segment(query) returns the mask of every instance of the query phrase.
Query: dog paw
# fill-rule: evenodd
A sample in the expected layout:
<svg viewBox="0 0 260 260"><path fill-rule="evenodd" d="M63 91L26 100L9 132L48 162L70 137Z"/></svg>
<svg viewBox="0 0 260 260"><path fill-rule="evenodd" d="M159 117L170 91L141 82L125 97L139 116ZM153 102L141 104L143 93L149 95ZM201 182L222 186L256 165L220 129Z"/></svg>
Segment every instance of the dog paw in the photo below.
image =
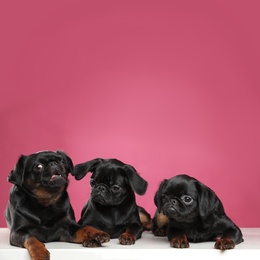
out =
<svg viewBox="0 0 260 260"><path fill-rule="evenodd" d="M110 235L105 232L96 230L98 231L93 233L88 232L86 237L83 239L82 244L85 247L99 247L103 244L101 243L109 242L110 240Z"/></svg>
<svg viewBox="0 0 260 260"><path fill-rule="evenodd" d="M225 238L221 238L217 240L214 247L216 249L224 250L233 249L235 246L235 244L232 239Z"/></svg>
<svg viewBox="0 0 260 260"><path fill-rule="evenodd" d="M50 253L46 250L47 251L43 251L39 252L40 251L34 252L30 252L31 260L50 260Z"/></svg>
<svg viewBox="0 0 260 260"><path fill-rule="evenodd" d="M83 246L88 247L97 247L101 246L101 244L109 241L110 240L110 236L107 233L100 230L94 228L90 226L85 226L76 232L71 242L78 243L82 243Z"/></svg>
<svg viewBox="0 0 260 260"><path fill-rule="evenodd" d="M128 233L123 233L119 238L119 243L123 245L131 245L135 244L136 238L135 236Z"/></svg>
<svg viewBox="0 0 260 260"><path fill-rule="evenodd" d="M189 248L189 243L186 236L185 235L183 236L175 237L170 240L170 245L174 248Z"/></svg>
<svg viewBox="0 0 260 260"><path fill-rule="evenodd" d="M91 238L101 244L104 243L109 242L110 240L110 235L105 232L101 231L98 232L94 234L93 234Z"/></svg>
<svg viewBox="0 0 260 260"><path fill-rule="evenodd" d="M83 239L82 244L84 247L89 247L93 248L97 247L101 247L101 243L95 240L88 237L87 237Z"/></svg>
<svg viewBox="0 0 260 260"><path fill-rule="evenodd" d="M166 229L164 228L158 228L152 231L155 237L156 236L162 237L166 236Z"/></svg>

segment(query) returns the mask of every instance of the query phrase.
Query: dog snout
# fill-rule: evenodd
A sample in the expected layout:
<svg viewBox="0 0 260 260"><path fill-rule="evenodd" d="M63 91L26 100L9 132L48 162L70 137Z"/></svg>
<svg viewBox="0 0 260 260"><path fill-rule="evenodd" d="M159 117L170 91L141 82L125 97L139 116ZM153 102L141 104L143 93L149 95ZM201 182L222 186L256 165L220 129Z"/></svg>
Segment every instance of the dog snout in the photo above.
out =
<svg viewBox="0 0 260 260"><path fill-rule="evenodd" d="M172 205L176 205L178 203L177 199L171 199L170 201Z"/></svg>
<svg viewBox="0 0 260 260"><path fill-rule="evenodd" d="M106 189L104 186L101 185L97 187L97 190L103 193L107 190Z"/></svg>
<svg viewBox="0 0 260 260"><path fill-rule="evenodd" d="M49 166L54 167L52 166L57 166L59 164L55 161L51 161L49 164Z"/></svg>

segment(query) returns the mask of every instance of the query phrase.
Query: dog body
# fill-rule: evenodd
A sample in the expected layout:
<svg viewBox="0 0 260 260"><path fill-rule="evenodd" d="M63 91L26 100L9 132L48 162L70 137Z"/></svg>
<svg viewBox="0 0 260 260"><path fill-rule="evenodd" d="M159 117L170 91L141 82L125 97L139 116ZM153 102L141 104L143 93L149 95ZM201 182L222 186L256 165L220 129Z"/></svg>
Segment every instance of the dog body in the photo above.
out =
<svg viewBox="0 0 260 260"><path fill-rule="evenodd" d="M91 196L89 200L82 210L81 218L78 223L81 225L90 225L108 233L111 238L119 238L120 244L134 244L136 240L140 237L144 229L140 220L139 214L145 218L146 224L150 224L150 216L143 208L136 206L135 193L142 195L145 193L147 186L147 182L139 176L135 169L131 166L123 163L116 159L102 159L98 158L75 166L75 179L82 179L88 172L92 172L90 183L91 187L92 187Z"/></svg>
<svg viewBox="0 0 260 260"><path fill-rule="evenodd" d="M74 167L70 158L64 153L60 151L55 152L51 151L44 151L26 156L22 155L19 159L14 169L10 174L8 178L9 182L14 184L10 191L9 199L5 214L6 219L10 232L10 243L15 246L27 248L33 260L49 259L49 253L43 243L54 241L64 241L78 243L83 243L84 246L100 246L101 243L109 240L109 235L90 227L82 227L76 223L73 209L71 205L67 191L69 173L74 174Z"/></svg>
<svg viewBox="0 0 260 260"><path fill-rule="evenodd" d="M158 190L155 195L154 200L157 209L152 222L152 230L155 236L167 236L172 247L179 248L184 248L189 247L189 242L216 241L215 248L223 250L227 249L231 249L235 247L235 245L243 241L241 230L232 222L225 213L224 208L220 200L212 190L194 178L187 175L178 175L170 179L162 181Z"/></svg>

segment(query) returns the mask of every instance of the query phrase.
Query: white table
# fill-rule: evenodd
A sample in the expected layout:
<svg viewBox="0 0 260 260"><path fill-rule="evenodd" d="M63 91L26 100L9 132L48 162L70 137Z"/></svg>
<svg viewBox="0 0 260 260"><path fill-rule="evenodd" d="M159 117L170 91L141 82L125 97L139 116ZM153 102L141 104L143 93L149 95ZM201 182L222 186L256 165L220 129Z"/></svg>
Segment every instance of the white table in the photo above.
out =
<svg viewBox="0 0 260 260"><path fill-rule="evenodd" d="M154 259L160 260L163 259L189 259L210 259L210 260L222 258L229 259L260 259L260 228L242 228L243 235L245 241L235 247L235 249L222 252L219 250L213 249L214 242L195 243L190 243L190 248L186 249L174 249L170 247L168 240L164 237L155 237L149 232L144 232L142 238L136 241L135 245L127 246L120 245L117 239L113 239L109 242L98 248L85 248L79 244L75 244L62 242L53 242L45 244L48 250L50 251L52 260L69 260L73 259L77 260L108 259L114 260L137 259L143 260ZM26 249L12 246L9 243L9 230L6 228L0 228L0 260L31 260Z"/></svg>

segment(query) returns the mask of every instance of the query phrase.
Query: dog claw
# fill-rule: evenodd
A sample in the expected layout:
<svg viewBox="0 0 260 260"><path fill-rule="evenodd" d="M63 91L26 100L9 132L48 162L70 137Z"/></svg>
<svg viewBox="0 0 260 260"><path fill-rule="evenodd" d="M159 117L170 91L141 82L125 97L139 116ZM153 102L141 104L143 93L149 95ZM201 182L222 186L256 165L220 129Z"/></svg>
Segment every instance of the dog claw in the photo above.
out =
<svg viewBox="0 0 260 260"><path fill-rule="evenodd" d="M109 234L108 234L104 232L100 232L102 233L98 233L93 236L93 240L97 241L99 243L105 243L110 241L110 237Z"/></svg>
<svg viewBox="0 0 260 260"><path fill-rule="evenodd" d="M233 249L235 246L235 242L234 244L233 240L225 238L221 238L217 240L214 247L215 249L219 249L223 251L224 250Z"/></svg>
<svg viewBox="0 0 260 260"><path fill-rule="evenodd" d="M135 244L136 239L135 236L134 236L127 234L123 233L125 234L122 234L119 238L119 240L120 244L125 245L131 245Z"/></svg>
<svg viewBox="0 0 260 260"><path fill-rule="evenodd" d="M101 247L102 243L109 242L110 240L110 235L104 232L98 232L93 235L87 234L87 237L84 238L82 242L82 245L85 247Z"/></svg>
<svg viewBox="0 0 260 260"><path fill-rule="evenodd" d="M90 247L92 248L97 247L101 247L101 243L95 240L90 238L87 238L83 240L82 245L85 247Z"/></svg>
<svg viewBox="0 0 260 260"><path fill-rule="evenodd" d="M170 245L174 248L189 248L189 243L185 235L184 237L172 238L170 242Z"/></svg>

